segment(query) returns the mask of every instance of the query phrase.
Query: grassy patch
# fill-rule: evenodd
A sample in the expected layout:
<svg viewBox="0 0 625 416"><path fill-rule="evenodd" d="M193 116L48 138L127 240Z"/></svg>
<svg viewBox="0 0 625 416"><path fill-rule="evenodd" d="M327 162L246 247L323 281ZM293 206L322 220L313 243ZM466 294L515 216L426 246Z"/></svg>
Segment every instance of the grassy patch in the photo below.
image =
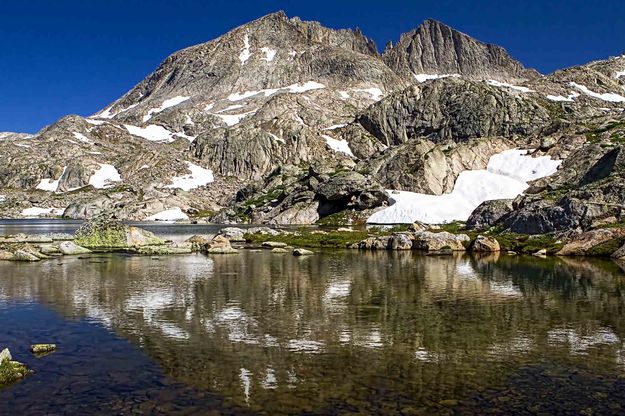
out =
<svg viewBox="0 0 625 416"><path fill-rule="evenodd" d="M282 242L295 247L322 248L345 248L352 244L359 242L371 235L365 231L343 232L332 231L325 233L316 233L311 230L300 230L292 234L286 234L274 236L270 236L261 234L245 234L245 238L248 243L261 243L265 241L271 241Z"/></svg>
<svg viewBox="0 0 625 416"><path fill-rule="evenodd" d="M593 247L587 251L586 255L591 256L610 256L622 246L625 242L625 238L615 238L602 243L597 245Z"/></svg>
<svg viewBox="0 0 625 416"><path fill-rule="evenodd" d="M555 254L565 245L561 242L558 242L552 235L528 235L513 233L502 233L494 236L494 237L499 243L502 249L508 251L514 251L519 253L530 254L534 253L542 249L546 249L548 254Z"/></svg>
<svg viewBox="0 0 625 416"><path fill-rule="evenodd" d="M26 376L29 372L25 365L14 361L4 360L0 366L0 388L4 387L17 381L21 379Z"/></svg>

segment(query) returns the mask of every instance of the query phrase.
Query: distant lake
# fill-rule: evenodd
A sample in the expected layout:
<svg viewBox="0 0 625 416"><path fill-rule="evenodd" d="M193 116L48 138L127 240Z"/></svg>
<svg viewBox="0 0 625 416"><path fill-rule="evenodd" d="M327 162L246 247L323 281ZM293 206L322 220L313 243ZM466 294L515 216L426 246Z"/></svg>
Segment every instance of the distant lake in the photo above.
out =
<svg viewBox="0 0 625 416"><path fill-rule="evenodd" d="M328 250L303 258L244 249L237 255L186 255L155 258L118 254L94 255L89 258L67 257L33 263L0 262L0 347L9 347L14 357L35 370L28 378L0 392L0 415L69 414L194 414L335 415L533 414L625 414L625 273L612 261L512 256L428 256L414 252L360 252L353 250ZM79 221L0 221L0 233L73 232ZM181 226L149 224L146 228L177 240L192 234L215 232L220 226ZM34 358L27 350L33 342L56 342L59 350L45 357Z"/></svg>

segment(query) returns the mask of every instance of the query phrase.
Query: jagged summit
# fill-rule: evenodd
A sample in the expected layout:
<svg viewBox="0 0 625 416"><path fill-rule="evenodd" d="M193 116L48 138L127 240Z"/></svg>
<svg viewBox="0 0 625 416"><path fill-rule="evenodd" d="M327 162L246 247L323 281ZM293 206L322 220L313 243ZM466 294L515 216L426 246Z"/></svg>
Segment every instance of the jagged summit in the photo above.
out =
<svg viewBox="0 0 625 416"><path fill-rule="evenodd" d="M525 68L522 64L512 58L504 48L496 45L483 43L434 19L427 19L417 28L409 32L402 34L398 43L387 47L383 55L384 62L396 72L404 76L413 76L421 74L433 75L456 74L476 79L493 79L499 81L514 82L536 78L541 75L534 70Z"/></svg>

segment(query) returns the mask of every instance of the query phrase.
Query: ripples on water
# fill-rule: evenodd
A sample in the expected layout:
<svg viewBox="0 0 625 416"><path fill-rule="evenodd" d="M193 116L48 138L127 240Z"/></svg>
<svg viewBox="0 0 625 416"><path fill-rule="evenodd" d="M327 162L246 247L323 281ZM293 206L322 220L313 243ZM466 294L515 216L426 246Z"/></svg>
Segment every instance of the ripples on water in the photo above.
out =
<svg viewBox="0 0 625 416"><path fill-rule="evenodd" d="M94 256L90 259L64 258L32 264L0 263L0 339L38 371L34 376L0 393L0 409L60 412L72 403L81 403L93 411L168 413L183 412L205 414L207 408L237 414L246 411L274 414L350 414L408 414L510 412L574 412L590 407L618 414L625 372L623 273L614 263L516 257L432 257L409 253L360 253L353 251L326 252L303 258L247 250L233 256L190 255L159 258L115 255ZM57 342L60 350L44 359L32 359L24 349L36 340Z"/></svg>

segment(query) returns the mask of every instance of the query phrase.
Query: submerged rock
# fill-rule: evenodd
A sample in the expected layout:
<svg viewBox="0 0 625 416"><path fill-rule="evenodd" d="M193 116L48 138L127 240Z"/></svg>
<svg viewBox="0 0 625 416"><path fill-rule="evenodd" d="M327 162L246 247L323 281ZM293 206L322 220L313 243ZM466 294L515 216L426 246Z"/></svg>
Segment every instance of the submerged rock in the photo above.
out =
<svg viewBox="0 0 625 416"><path fill-rule="evenodd" d="M271 253L277 254L281 254L288 253L288 252L289 251L284 248L278 247L271 249Z"/></svg>
<svg viewBox="0 0 625 416"><path fill-rule="evenodd" d="M305 256L312 255L315 253L312 251L300 248L295 248L292 253L295 256Z"/></svg>
<svg viewBox="0 0 625 416"><path fill-rule="evenodd" d="M80 246L92 249L100 250L104 249L115 250L135 249L136 247L166 245L165 241L157 237L152 233L137 227L125 225L119 222L106 219L96 219L83 224L76 232L76 236L75 243Z"/></svg>

